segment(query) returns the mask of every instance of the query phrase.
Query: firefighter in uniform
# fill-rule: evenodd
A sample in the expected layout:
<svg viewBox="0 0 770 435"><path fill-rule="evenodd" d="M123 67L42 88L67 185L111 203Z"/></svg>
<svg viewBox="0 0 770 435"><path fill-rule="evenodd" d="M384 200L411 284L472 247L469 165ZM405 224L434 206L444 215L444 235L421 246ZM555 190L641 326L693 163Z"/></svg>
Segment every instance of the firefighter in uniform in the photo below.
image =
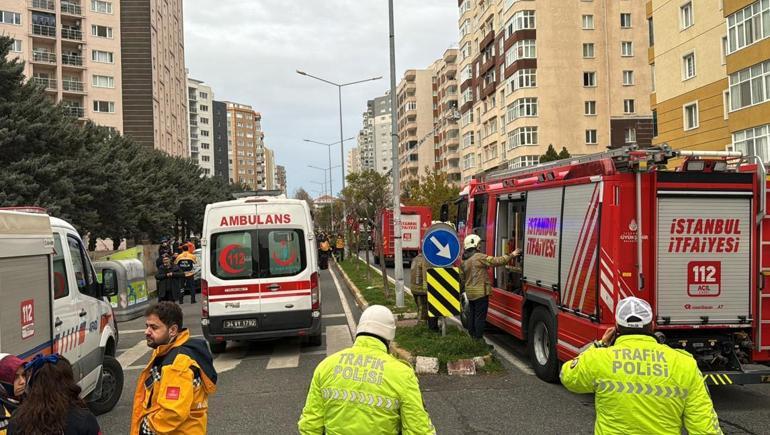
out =
<svg viewBox="0 0 770 435"><path fill-rule="evenodd" d="M373 304L362 313L356 334L354 345L324 359L315 370L298 427L301 435L326 434L435 434L435 430L424 407L417 378L412 368L406 363L388 354L389 342L394 339L396 329L394 316L388 308Z"/></svg>
<svg viewBox="0 0 770 435"><path fill-rule="evenodd" d="M616 327L608 330L601 341L595 343L577 357L562 365L560 377L562 384L573 393L595 393L596 422L595 434L681 434L683 425L690 434L722 434L716 413L704 380L695 360L688 352L659 344L653 334L652 323L653 313L649 303L633 296L619 301L616 311Z"/></svg>
<svg viewBox="0 0 770 435"><path fill-rule="evenodd" d="M488 256L478 251L482 240L478 235L472 234L465 237L463 260L460 270L460 279L463 284L465 293L469 302L468 331L473 338L482 339L485 326L488 307L488 300L492 285L489 275L488 268L506 265L515 257L520 255L520 250L498 257Z"/></svg>
<svg viewBox="0 0 770 435"><path fill-rule="evenodd" d="M418 254L411 262L411 275L410 279L411 285L411 292L415 300L418 318L421 322L425 322L431 330L438 331L438 319L435 317L429 317L428 310L427 292L426 287L428 264L420 250Z"/></svg>

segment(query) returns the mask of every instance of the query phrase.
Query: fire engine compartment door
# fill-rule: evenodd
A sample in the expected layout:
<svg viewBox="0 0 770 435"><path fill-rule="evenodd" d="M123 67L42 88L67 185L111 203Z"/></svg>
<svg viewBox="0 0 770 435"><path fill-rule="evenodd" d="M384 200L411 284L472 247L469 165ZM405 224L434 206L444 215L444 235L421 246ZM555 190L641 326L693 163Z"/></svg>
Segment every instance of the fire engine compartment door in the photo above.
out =
<svg viewBox="0 0 770 435"><path fill-rule="evenodd" d="M750 192L698 192L658 191L657 254L657 322L665 324L735 324L751 319L751 239L752 209Z"/></svg>
<svg viewBox="0 0 770 435"><path fill-rule="evenodd" d="M421 216L418 214L402 214L401 217L402 241L402 249L418 249L421 242L420 238L421 222Z"/></svg>

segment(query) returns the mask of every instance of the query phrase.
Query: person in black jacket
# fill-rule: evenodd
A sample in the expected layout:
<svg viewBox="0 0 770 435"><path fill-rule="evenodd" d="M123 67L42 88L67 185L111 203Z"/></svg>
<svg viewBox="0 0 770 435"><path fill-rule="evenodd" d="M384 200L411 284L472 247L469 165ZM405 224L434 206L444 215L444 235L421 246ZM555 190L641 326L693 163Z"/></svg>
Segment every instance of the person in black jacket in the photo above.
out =
<svg viewBox="0 0 770 435"><path fill-rule="evenodd" d="M8 424L11 416L20 405L26 386L26 378L25 365L24 361L14 355L0 353L0 435L5 435Z"/></svg>
<svg viewBox="0 0 770 435"><path fill-rule="evenodd" d="M12 416L8 430L8 435L58 434L69 435L100 435L101 431L95 416L88 409L84 401L79 396L82 390L75 381L72 368L68 360L58 354L45 356L39 355L27 365L29 376L27 387L27 395L24 401Z"/></svg>
<svg viewBox="0 0 770 435"><path fill-rule="evenodd" d="M163 263L158 269L156 276L156 280L158 292L158 297L160 301L178 301L181 296L181 291L185 274L177 265L173 264L170 257L167 255L163 257Z"/></svg>

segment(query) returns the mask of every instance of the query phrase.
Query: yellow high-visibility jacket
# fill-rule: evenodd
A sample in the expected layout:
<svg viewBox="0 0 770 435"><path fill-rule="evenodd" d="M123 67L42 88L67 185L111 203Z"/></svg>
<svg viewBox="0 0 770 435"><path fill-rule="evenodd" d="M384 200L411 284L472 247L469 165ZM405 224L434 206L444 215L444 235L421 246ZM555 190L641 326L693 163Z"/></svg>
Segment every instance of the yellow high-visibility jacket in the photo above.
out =
<svg viewBox="0 0 770 435"><path fill-rule="evenodd" d="M359 336L352 347L345 349L326 358L316 368L310 386L305 406L298 424L300 435L319 434L337 435L352 434L382 435L389 434L435 434L435 430L424 407L417 378L412 368L406 363L397 359L389 354L383 342L371 336Z"/></svg>
<svg viewBox="0 0 770 435"><path fill-rule="evenodd" d="M595 434L681 434L683 424L690 435L723 434L703 377L694 359L689 353L660 344L652 337L644 335L625 335L619 337L613 346L602 348L592 346L562 366L560 376L563 386L575 393L595 393L596 423Z"/></svg>

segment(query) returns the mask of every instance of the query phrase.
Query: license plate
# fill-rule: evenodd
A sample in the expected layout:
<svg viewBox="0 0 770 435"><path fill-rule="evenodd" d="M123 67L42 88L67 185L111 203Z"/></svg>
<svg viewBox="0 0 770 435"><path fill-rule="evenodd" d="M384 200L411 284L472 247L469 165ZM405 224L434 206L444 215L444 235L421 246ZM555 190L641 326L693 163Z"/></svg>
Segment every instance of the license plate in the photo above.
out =
<svg viewBox="0 0 770 435"><path fill-rule="evenodd" d="M224 321L224 328L233 329L239 329L257 327L257 319L241 319L239 320L228 320Z"/></svg>

